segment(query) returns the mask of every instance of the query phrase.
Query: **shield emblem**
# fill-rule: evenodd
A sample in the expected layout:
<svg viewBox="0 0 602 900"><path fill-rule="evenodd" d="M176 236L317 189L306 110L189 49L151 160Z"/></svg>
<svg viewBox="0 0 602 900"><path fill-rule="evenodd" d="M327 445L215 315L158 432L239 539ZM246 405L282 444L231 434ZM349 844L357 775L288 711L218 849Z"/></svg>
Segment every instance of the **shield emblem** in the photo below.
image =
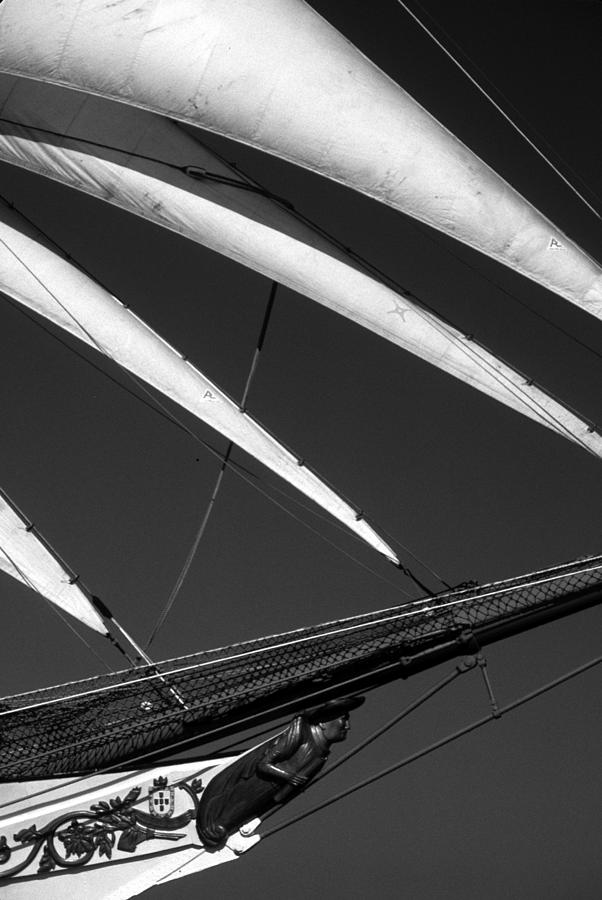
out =
<svg viewBox="0 0 602 900"><path fill-rule="evenodd" d="M156 779L154 787L149 791L149 811L155 816L162 818L167 818L173 815L175 805L174 796L175 791L173 787L168 787L165 779ZM157 784L157 781L164 782L166 783Z"/></svg>

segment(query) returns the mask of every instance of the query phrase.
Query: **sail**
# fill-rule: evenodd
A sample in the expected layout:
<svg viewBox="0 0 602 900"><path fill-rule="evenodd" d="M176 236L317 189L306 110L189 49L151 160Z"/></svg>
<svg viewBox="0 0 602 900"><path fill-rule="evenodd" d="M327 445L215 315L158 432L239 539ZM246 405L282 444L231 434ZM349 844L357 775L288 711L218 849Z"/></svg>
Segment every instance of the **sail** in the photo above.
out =
<svg viewBox="0 0 602 900"><path fill-rule="evenodd" d="M217 0L129 0L118 3L91 0L73 5L60 0L4 0L0 8L0 71L72 87L146 108L247 143L338 181L433 226L536 281L597 317L602 317L602 272L600 267L302 0L239 0L235 3Z"/></svg>
<svg viewBox="0 0 602 900"><path fill-rule="evenodd" d="M104 634L108 633L101 617L82 588L41 538L32 523L28 522L8 500L4 494L0 491L0 569L32 589L63 610L98 632Z"/></svg>
<svg viewBox="0 0 602 900"><path fill-rule="evenodd" d="M0 77L0 160L26 168L118 206L225 255L309 297L503 403L599 454L602 441L585 423L513 369L448 324L370 276L341 249L274 200L254 190L215 155L176 125L157 115L70 90L4 75ZM210 176L198 179L185 174L190 169Z"/></svg>
<svg viewBox="0 0 602 900"><path fill-rule="evenodd" d="M112 295L54 251L49 243L23 218L2 204L0 210L0 290L101 352L172 399L246 451L324 508L353 532L392 561L398 562L394 552L358 513L226 395L217 386L179 354Z"/></svg>

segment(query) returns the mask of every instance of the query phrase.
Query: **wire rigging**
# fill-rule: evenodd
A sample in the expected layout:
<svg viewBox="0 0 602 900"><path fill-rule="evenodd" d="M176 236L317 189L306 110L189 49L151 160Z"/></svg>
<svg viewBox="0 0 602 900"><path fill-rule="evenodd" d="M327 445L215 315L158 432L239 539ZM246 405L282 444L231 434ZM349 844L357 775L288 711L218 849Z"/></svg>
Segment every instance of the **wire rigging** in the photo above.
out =
<svg viewBox="0 0 602 900"><path fill-rule="evenodd" d="M136 386L141 391L148 397L153 405L157 405L163 412L166 418L170 418L183 430L221 461L223 460L223 454L201 439L178 418L170 412L163 402L150 391L146 385L102 348L78 321L74 315L57 300L59 305L83 332L95 348L103 355L114 362ZM250 478L245 475L245 469L236 463L236 468L232 467L237 475L257 490L280 509L314 533L321 539L364 568L369 569L353 556L339 547L272 497ZM57 242L44 232L30 219L4 198L0 197L5 202L57 247L63 255L77 266L86 274L93 278L95 277L83 266L63 250ZM44 289L48 290L29 268L25 267ZM354 505L338 492L339 496L352 507ZM322 476L318 476L328 486L334 490ZM352 533L348 536L361 541L357 536ZM313 471L307 464L302 463L309 471ZM10 253L17 258L11 249L7 246ZM261 479L257 476L253 475L257 482ZM268 429L261 425L265 431L269 433ZM53 292L48 291L55 300ZM44 329L49 334L53 334L49 330ZM97 283L103 286L101 282L96 279ZM76 354L81 358L85 358L80 354ZM407 593L400 588L401 593ZM62 341L63 346L68 346ZM227 465L233 465L229 461Z"/></svg>
<svg viewBox="0 0 602 900"><path fill-rule="evenodd" d="M397 583L392 581L379 572L345 551L283 505L278 503L269 493L268 488L316 518L337 529L359 544L363 543L361 538L347 529L343 524L311 507L276 484L269 482L234 459L229 458L225 464L229 468L280 510L316 535L323 541L399 593L405 596L411 596ZM168 410L144 384L140 382L130 373L119 367L148 398L141 396L64 340L15 301L9 295L2 294L7 303L17 312L81 360L149 409L193 439L217 459L223 460L223 452L199 436ZM450 587L446 581L405 545L381 527L380 529L385 536L412 557L446 587Z"/></svg>
<svg viewBox="0 0 602 900"><path fill-rule="evenodd" d="M380 737L442 690L448 686L460 676L476 666L477 662L473 657L470 663L460 664L433 686L380 727L373 732L364 740L356 745L317 775L301 793L308 789L313 787ZM276 807L262 817L262 824L269 818L279 812L281 807Z"/></svg>
<svg viewBox="0 0 602 900"><path fill-rule="evenodd" d="M540 157L598 219L602 220L602 216L596 209L549 158L518 125L512 118L491 96L474 77L454 56L434 34L408 6L403 0L396 1L407 13L470 81L477 89L494 107L512 127L529 145ZM470 59L467 54L463 51L465 56Z"/></svg>
<svg viewBox="0 0 602 900"><path fill-rule="evenodd" d="M149 649L158 632L165 622L174 604L194 559L217 499L228 463L234 447L234 443L230 441L224 454L213 490L208 504L183 567L147 642L146 649ZM247 377L240 406L241 411L245 413L250 389L256 370L268 327L276 295L278 284L274 281L271 286L269 295L257 343Z"/></svg>
<svg viewBox="0 0 602 900"><path fill-rule="evenodd" d="M472 732L507 713L582 674L602 663L602 655L576 668L509 703L500 709L454 732L409 756L321 802L261 833L260 836L262 841L368 786ZM456 673L451 673L412 705L389 721L384 726L330 767L308 785L308 790L345 761L398 722L409 712L456 677ZM202 849L197 855L177 867L158 881L157 884L169 878L176 872L191 864L206 851ZM269 813L262 818L260 827L273 813ZM274 812L280 811L282 807L278 807Z"/></svg>
<svg viewBox="0 0 602 900"><path fill-rule="evenodd" d="M568 339L597 358L602 360L602 353L561 326L540 312L533 308L526 302L503 287L477 268L466 259L456 253L442 241L438 237L436 232L416 220L411 220L411 225L423 235L428 240L471 271L494 288L524 309L530 314L561 334Z"/></svg>
<svg viewBox="0 0 602 900"><path fill-rule="evenodd" d="M230 167L240 177L230 179L223 175L193 166L181 166L142 154L129 154L135 157L139 155L141 159L151 160L172 169L180 171L195 179L213 181L246 190L250 189L265 196L284 207L301 221L325 236L352 257L368 267L370 271L375 272L389 284L395 284L403 293L420 307L433 313L448 326L453 327L452 323L437 313L426 303L411 292L406 290L360 256L327 233L301 214L297 213L293 205L285 199L272 193L254 179L250 178L240 171L237 166L224 160L218 153L212 151L222 162ZM489 374L496 381L501 384L514 396L529 406L530 403L539 408L539 414L545 422L552 423L552 427L579 443L588 452L593 453L571 430L556 419L537 401L529 397L528 393L512 384L490 369ZM487 368L485 361L476 354L475 348L470 348L442 330L442 333L450 340L467 356L476 355L477 365ZM72 138L84 143L119 152L118 148L83 138ZM558 329L570 339L591 350L588 346L562 329ZM534 314L538 315L525 304L506 291L500 288L506 294L510 296ZM46 129L25 125L29 127L58 136L64 136ZM557 396L546 390L546 394L559 402ZM23 126L24 123L19 123L12 120L5 120L10 123ZM575 414L579 415L576 411L566 404L563 404ZM525 384L533 383L525 375ZM472 338L475 346L480 343ZM430 320L431 327L436 324ZM520 395L525 394L526 400Z"/></svg>
<svg viewBox="0 0 602 900"><path fill-rule="evenodd" d="M459 341L454 335L447 332L446 327L456 329L452 322L429 304L362 256L293 208L291 214L300 221L330 241L337 247L372 273L384 284L392 287L417 305L416 312L424 317L427 322L447 338L465 355L474 359L475 363L495 381L506 389L509 393L528 407L537 407L542 420L553 427L559 433L567 436L592 455L597 455L583 441L536 400L530 397L523 387L516 385L500 373L478 353L479 349L489 352L485 346L471 334L470 345ZM538 386L541 392L563 406L578 418L582 419L580 413L553 393ZM213 149L212 151L220 160L253 184L258 184L256 180L241 172L235 164L229 162ZM498 354L498 359L524 379L524 385L532 385L533 381L524 373L514 367ZM583 419L592 431L598 431L596 423ZM411 216L405 216L413 226L419 225Z"/></svg>
<svg viewBox="0 0 602 900"><path fill-rule="evenodd" d="M426 756L493 721L568 681L601 664L602 656L599 656L505 705L485 716L480 718L386 768L296 815L275 826L261 835L263 840L354 793L370 785L421 758Z"/></svg>
<svg viewBox="0 0 602 900"><path fill-rule="evenodd" d="M556 157L564 166L598 202L602 202L597 194L585 180L558 151L535 127L532 123L527 121L522 113L500 88L489 77L467 52L434 18L431 14L427 12L421 4L414 0L416 6L436 24L440 32L455 46L456 50L468 60L473 68L480 76L514 112L520 118L529 126L530 130Z"/></svg>
<svg viewBox="0 0 602 900"><path fill-rule="evenodd" d="M476 361L489 375L495 381L504 386L509 393L531 408L538 408L542 420L550 425L557 431L568 436L589 452L596 455L571 429L560 421L553 415L538 401L530 397L524 389L517 386L500 375L476 350L480 343L472 338L474 346L469 347L441 329L440 323L428 319L430 325L439 330L461 350L466 355L475 357ZM295 212L294 208L286 201L272 194L254 180L239 172L236 166L221 160L245 180L227 179L223 176L193 167L184 167L183 170L192 177L219 181L243 188L251 186L292 211L295 216L318 232L323 234L344 250L352 257L357 259L371 271L375 271L390 284L396 284L393 280L389 278L357 254L353 252L303 216ZM430 307L411 292L401 288L404 295L416 302L418 306L433 313ZM444 324L453 327L443 316L434 315ZM159 163L176 168L182 168L158 159ZM532 384L531 380L524 376L526 385ZM549 392L543 392L557 401L559 400ZM589 423L591 429L596 431L596 425ZM572 409L573 414L580 415ZM570 407L564 404L569 410Z"/></svg>
<svg viewBox="0 0 602 900"><path fill-rule="evenodd" d="M272 636L284 640L259 647L239 650L249 644L234 645L228 648L230 654L219 658L219 664L244 659L252 663L261 659L262 654L302 644L308 645L323 638L355 633L382 624L447 610L468 603L502 597L515 587L502 584L495 584L478 589L476 594L470 589L461 592L459 597L455 591L450 595L440 595L422 600L415 600L401 606L327 623L329 630L320 630L312 634L294 632ZM42 700L19 707L0 710L0 720L23 711L56 705L68 701L129 688L135 685L210 667L215 664L216 660L210 660L183 665L161 672L154 671L154 666L145 667L136 677L120 683L111 683L69 695ZM519 587L531 589L561 581L565 576L560 566L552 575L545 573L533 573L529 581L521 581ZM602 567L602 559L597 557L585 562L584 566L571 572L573 576L599 571ZM168 719L175 715L181 715L181 709L148 719L151 724ZM191 703L190 710L203 703L203 698L197 703ZM352 685L356 679L351 677L343 686ZM320 696L319 690L309 696ZM236 696L242 696L247 692L242 690Z"/></svg>
<svg viewBox="0 0 602 900"><path fill-rule="evenodd" d="M181 166L166 160L129 150L127 155L133 158L158 163L169 169L181 172L199 181L211 181L229 186L251 191L266 197L283 206L298 219L326 237L351 256L359 261L388 282L404 290L401 286L345 245L296 210L293 204L287 199L270 191L264 186L241 171L237 165L226 160L214 148L211 152L240 177L231 178L193 166ZM545 316L538 312L439 242L434 240L420 225L418 221L408 217L411 224L443 249L502 293L520 305L532 314L560 332L567 338L598 357L602 357L596 350L561 327ZM65 138L63 133L0 116L0 122L26 128L56 137ZM70 140L107 150L122 152L119 148L83 137L69 136ZM428 305L412 294L413 300L429 309ZM458 46L445 31L441 29L451 42ZM480 69L471 61L475 68L486 78ZM570 169L569 164L562 160L566 167ZM182 123L175 122L180 128Z"/></svg>
<svg viewBox="0 0 602 900"><path fill-rule="evenodd" d="M181 170L191 177L195 178L215 180L232 186L255 189L257 192L265 194L277 202L281 203L291 209L291 205L287 201L272 194L260 185L254 183L252 179L248 179L245 181L240 181L240 173L237 171L238 178L229 178L225 176L214 173L207 172L206 170L190 166L186 167L176 166L165 161L161 160L156 160L167 166ZM571 437L575 439L573 432L562 423L558 421L555 417L550 415L545 408L535 401L535 405L540 407L540 412L543 416L544 420L551 420L558 431L565 432ZM428 590L424 584L416 578L416 577L408 568L401 566L402 572L415 581L419 587L428 592ZM189 567L194 555L194 551L198 545L198 541L192 553L188 556L187 563ZM494 379L503 383L498 374L494 370L490 373ZM474 353L473 348L468 348L462 347L463 352ZM510 387L510 392L515 394L518 399L522 391L517 392ZM586 449L590 450L584 443L577 438L577 441ZM175 589L176 595L181 585L180 580ZM5 120L16 125L21 125L22 123L15 122L11 120ZM107 146L94 142L88 142L96 146ZM218 491L221 483L221 474L218 478L219 483L217 487ZM151 158L140 154L134 154L145 158L145 160ZM481 359L481 365L487 366L487 362ZM313 223L309 223L315 230L319 230ZM438 576L437 576L441 582L447 586L446 582ZM252 377L253 371L253 365L248 377ZM45 129L39 129L43 132L49 130ZM410 295L408 291L405 295ZM244 399L243 401L243 410L244 408ZM154 633L151 639L154 639ZM186 572L187 567L185 563ZM175 600L175 596L172 598Z"/></svg>
<svg viewBox="0 0 602 900"><path fill-rule="evenodd" d="M35 585L2 545L0 545L0 551L13 567L18 574L23 583L42 598L51 611L59 618L99 661L110 674L113 670L100 654L94 649L80 632L75 627L71 621L61 612L59 608L46 597Z"/></svg>

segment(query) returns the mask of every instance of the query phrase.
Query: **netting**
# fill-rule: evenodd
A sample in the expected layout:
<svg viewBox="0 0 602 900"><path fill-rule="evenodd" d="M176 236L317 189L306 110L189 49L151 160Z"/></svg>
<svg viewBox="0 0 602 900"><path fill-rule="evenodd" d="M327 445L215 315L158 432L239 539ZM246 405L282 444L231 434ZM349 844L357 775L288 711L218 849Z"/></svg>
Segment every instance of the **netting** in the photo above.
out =
<svg viewBox="0 0 602 900"><path fill-rule="evenodd" d="M469 632L477 637L489 628L539 610L562 606L574 598L599 593L602 586L602 557L594 557L510 580L452 591L385 610L259 639L164 662L5 698L0 703L0 781L78 774L117 764L195 736L201 739L240 724L277 715L321 694L331 693L369 674L383 682L400 676L400 664ZM458 643L454 653L463 652Z"/></svg>

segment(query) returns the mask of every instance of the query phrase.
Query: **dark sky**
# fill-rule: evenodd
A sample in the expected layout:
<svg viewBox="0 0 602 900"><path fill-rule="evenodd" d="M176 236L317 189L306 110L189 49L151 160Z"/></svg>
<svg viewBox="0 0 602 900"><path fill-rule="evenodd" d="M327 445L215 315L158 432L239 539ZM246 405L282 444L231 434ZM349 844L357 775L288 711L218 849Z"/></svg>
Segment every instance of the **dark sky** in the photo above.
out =
<svg viewBox="0 0 602 900"><path fill-rule="evenodd" d="M249 405L250 411L373 518L450 582L500 579L602 550L600 462L585 452L310 301L281 288ZM600 895L600 678L595 670L500 721L272 838L239 862L146 893L149 900L197 898L358 898L440 900L596 900ZM5 303L0 308L4 351L0 359L3 438L0 451L2 485L88 585L138 639L146 639L177 577L209 498L218 465L203 449ZM580 412L602 422L602 325L559 298L365 197L257 153L211 136L209 143L437 309ZM374 571L362 569L229 473L203 543L173 612L152 649L159 659L399 603L410 586L394 569L336 529L319 522L320 531ZM223 388L240 397L269 290L266 279L134 217L7 166L0 168L0 190ZM424 2L424 7L517 109L532 136L539 132L599 210L602 187L600 168L601 2ZM317 9L578 243L599 257L602 225L523 142L392 0L313 0ZM102 667L40 600L2 580L3 695L98 673ZM487 652L492 680L501 704L598 654L602 612L594 610L496 646ZM310 802L357 780L488 711L484 688L472 674L317 789ZM373 694L352 719L350 742L363 737L449 670L448 666ZM194 432L223 446L223 440L181 413ZM90 640L115 669L123 664L92 636ZM276 480L240 454L236 456L273 485ZM125 376L103 361L101 367L125 383Z"/></svg>

